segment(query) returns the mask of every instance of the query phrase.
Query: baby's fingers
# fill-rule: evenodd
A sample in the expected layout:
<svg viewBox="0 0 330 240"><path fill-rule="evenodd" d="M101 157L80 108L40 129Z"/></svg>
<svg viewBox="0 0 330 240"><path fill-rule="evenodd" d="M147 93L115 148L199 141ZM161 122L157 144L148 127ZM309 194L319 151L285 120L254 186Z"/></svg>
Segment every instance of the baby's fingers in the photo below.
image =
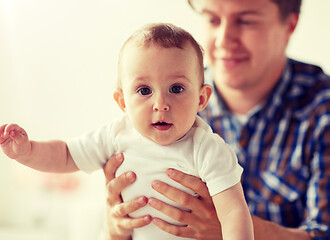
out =
<svg viewBox="0 0 330 240"><path fill-rule="evenodd" d="M7 124L3 125L0 127L0 144L2 144L10 137L5 135L5 130L7 126Z"/></svg>
<svg viewBox="0 0 330 240"><path fill-rule="evenodd" d="M17 144L19 145L25 141L26 141L27 137L27 134L24 129L20 127L16 124L9 124L8 126L7 124L4 130L4 138L8 139L7 138L9 137Z"/></svg>

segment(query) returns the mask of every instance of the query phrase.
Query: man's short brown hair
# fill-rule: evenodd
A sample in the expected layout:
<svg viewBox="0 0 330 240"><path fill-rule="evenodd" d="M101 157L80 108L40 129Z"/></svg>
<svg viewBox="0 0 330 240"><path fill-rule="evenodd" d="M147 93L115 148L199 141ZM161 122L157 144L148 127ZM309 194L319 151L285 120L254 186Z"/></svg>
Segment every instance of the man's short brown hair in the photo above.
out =
<svg viewBox="0 0 330 240"><path fill-rule="evenodd" d="M293 13L299 14L301 12L300 11L302 0L269 0L278 6L279 8L280 13L281 17L281 20L285 21L290 14ZM195 10L195 11L200 12L201 6L200 8L200 3L202 0L188 0L189 5ZM208 1L206 0L204 0L204 1Z"/></svg>

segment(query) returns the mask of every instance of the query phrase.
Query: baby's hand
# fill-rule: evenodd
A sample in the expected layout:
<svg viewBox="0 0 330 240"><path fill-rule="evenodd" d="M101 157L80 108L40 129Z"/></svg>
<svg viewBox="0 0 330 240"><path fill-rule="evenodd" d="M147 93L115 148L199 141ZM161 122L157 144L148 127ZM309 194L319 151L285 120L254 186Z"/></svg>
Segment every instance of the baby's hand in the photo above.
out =
<svg viewBox="0 0 330 240"><path fill-rule="evenodd" d="M7 124L0 127L0 145L3 151L9 158L16 159L26 156L30 153L31 149L31 144L28 138L27 134L24 129L15 124L13 124L7 125Z"/></svg>

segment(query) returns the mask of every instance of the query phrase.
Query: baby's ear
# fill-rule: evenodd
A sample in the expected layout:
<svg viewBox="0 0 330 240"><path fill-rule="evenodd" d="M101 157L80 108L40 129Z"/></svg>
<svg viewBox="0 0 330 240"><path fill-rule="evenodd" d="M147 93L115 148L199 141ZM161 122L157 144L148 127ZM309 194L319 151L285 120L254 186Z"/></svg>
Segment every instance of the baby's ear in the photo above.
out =
<svg viewBox="0 0 330 240"><path fill-rule="evenodd" d="M207 84L205 84L201 87L200 91L199 104L199 110L197 111L201 111L206 107L210 97L212 93L212 89L211 85Z"/></svg>
<svg viewBox="0 0 330 240"><path fill-rule="evenodd" d="M122 90L118 89L116 89L113 95L114 98L121 110L125 112L126 108L125 102L124 100L124 96Z"/></svg>

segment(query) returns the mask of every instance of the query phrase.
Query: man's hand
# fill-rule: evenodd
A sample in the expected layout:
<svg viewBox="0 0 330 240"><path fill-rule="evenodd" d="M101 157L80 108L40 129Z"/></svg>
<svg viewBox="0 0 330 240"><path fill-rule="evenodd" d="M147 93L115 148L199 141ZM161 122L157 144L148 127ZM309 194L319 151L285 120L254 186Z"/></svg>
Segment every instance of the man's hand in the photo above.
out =
<svg viewBox="0 0 330 240"><path fill-rule="evenodd" d="M167 173L170 178L186 187L191 189L200 196L197 198L191 195L181 191L157 180L153 181L152 186L156 191L168 198L191 210L190 212L183 211L169 205L154 198L150 198L148 202L149 205L176 220L187 225L185 227L172 225L160 219L153 219L152 222L165 231L177 236L202 240L222 240L221 227L213 203L205 183L198 178L170 168Z"/></svg>
<svg viewBox="0 0 330 240"><path fill-rule="evenodd" d="M0 128L0 145L3 151L9 158L16 159L27 156L31 151L31 144L27 135L27 134L24 129L15 124L6 125L2 125Z"/></svg>
<svg viewBox="0 0 330 240"><path fill-rule="evenodd" d="M254 234L255 240L261 240L265 239L270 240L276 240L280 239L293 240L299 239L300 240L310 240L312 239L308 232L305 230L300 229L296 228L289 228L281 226L277 224L260 218L252 215L253 224L254 228Z"/></svg>
<svg viewBox="0 0 330 240"><path fill-rule="evenodd" d="M104 167L104 171L108 193L107 201L106 218L107 229L109 236L111 240L126 240L131 239L131 235L134 228L143 227L151 222L151 217L149 215L137 218L130 218L128 214L135 211L140 208L145 206L149 200L145 196L138 197L128 202L123 203L121 196L121 191L134 182L136 178L135 174L132 172L127 172L121 175L116 178L115 173L119 166L120 166L124 159L122 154L118 154L111 157Z"/></svg>
<svg viewBox="0 0 330 240"><path fill-rule="evenodd" d="M171 225L160 219L153 219L152 222L165 231L177 236L197 239L202 240L217 240L222 239L221 229L213 203L206 186L201 179L170 168L167 173L169 177L175 181L196 192L201 197L197 198L190 195L159 181L154 181L152 186L157 191L168 198L191 210L190 212L186 212L173 207L165 203L153 198L149 199L148 204L172 218L187 225L183 227ZM298 239L310 240L311 238L307 231L299 229L289 228L282 227L275 223L264 220L255 216L252 217L254 228L254 234L255 240L261 240L266 239L270 240L281 239L291 240Z"/></svg>

